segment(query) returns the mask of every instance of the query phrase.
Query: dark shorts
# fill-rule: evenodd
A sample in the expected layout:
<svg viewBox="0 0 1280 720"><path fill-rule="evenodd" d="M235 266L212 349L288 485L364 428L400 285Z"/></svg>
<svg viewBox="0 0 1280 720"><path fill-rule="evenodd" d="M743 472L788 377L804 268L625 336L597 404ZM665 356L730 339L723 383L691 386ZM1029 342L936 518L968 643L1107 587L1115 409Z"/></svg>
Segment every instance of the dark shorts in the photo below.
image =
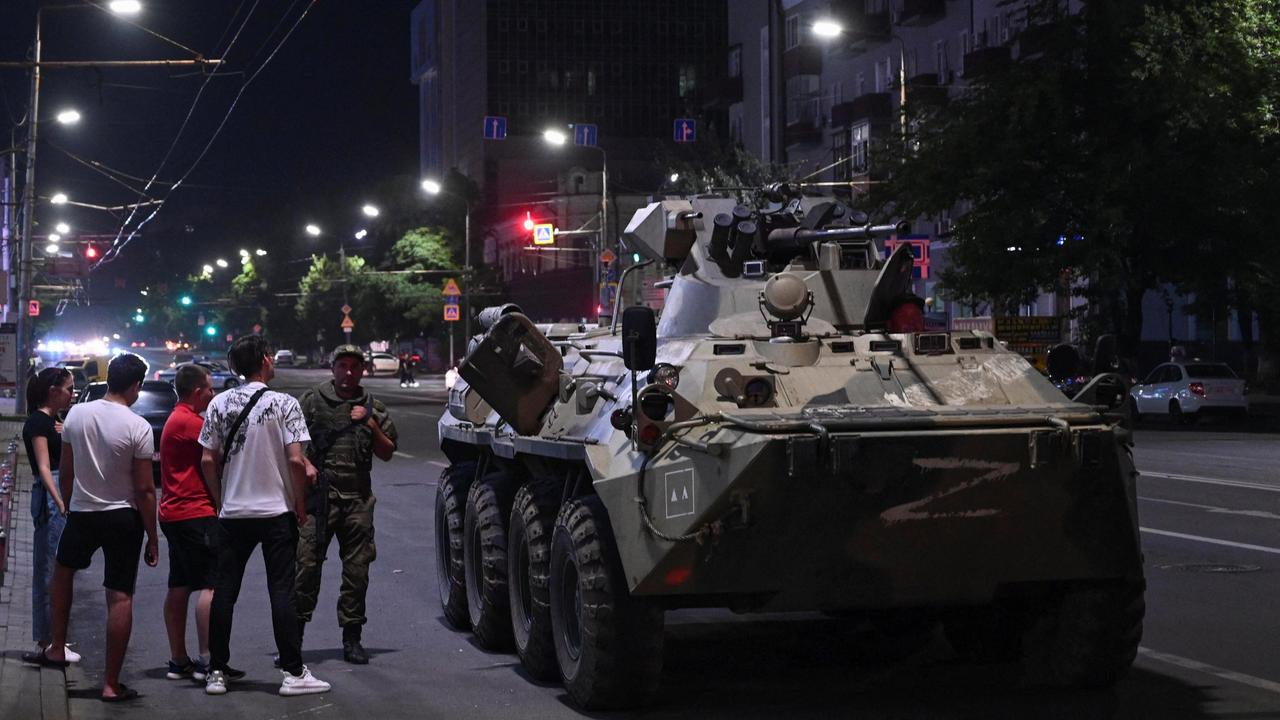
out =
<svg viewBox="0 0 1280 720"><path fill-rule="evenodd" d="M93 554L102 548L105 564L103 587L132 595L136 582L139 561L144 539L144 530L140 514L130 507L115 510L91 512L82 511L69 513L65 529L58 547L56 558L59 564L77 570L89 568Z"/></svg>
<svg viewBox="0 0 1280 720"><path fill-rule="evenodd" d="M215 515L176 522L161 522L160 526L167 540L169 551L169 567L168 588L185 587L194 590L213 588L217 561L218 543L221 536L221 528Z"/></svg>

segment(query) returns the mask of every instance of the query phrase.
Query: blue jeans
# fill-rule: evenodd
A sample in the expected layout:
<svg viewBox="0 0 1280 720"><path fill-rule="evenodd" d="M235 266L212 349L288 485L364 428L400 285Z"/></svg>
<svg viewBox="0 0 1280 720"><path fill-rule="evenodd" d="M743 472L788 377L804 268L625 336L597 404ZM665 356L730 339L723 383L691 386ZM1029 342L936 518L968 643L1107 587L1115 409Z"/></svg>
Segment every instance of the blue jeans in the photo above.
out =
<svg viewBox="0 0 1280 720"><path fill-rule="evenodd" d="M37 482L32 492L31 511L34 526L33 549L33 570L32 589L33 639L42 646L47 646L52 639L50 600L50 589L57 548L66 524L66 517L59 512L57 504L41 482ZM53 478L56 485L58 479L58 473L54 471Z"/></svg>

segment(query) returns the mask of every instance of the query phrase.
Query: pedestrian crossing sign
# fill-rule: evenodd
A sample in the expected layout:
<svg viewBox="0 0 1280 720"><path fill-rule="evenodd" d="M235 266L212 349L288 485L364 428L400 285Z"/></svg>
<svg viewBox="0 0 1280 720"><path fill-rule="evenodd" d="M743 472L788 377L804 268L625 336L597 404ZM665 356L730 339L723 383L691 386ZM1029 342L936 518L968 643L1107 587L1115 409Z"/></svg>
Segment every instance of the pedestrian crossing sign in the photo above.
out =
<svg viewBox="0 0 1280 720"><path fill-rule="evenodd" d="M547 223L543 224L536 224L533 231L534 245L547 245L554 244L554 237L555 229L553 224Z"/></svg>
<svg viewBox="0 0 1280 720"><path fill-rule="evenodd" d="M460 321L460 306L456 304L446 304L444 307L444 320L448 322Z"/></svg>

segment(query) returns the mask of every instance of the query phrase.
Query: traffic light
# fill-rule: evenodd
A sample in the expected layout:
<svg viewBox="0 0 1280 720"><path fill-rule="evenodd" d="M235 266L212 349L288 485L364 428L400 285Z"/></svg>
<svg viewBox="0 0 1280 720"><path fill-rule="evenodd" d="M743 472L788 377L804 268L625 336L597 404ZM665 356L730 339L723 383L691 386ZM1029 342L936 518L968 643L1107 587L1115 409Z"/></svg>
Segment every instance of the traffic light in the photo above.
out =
<svg viewBox="0 0 1280 720"><path fill-rule="evenodd" d="M134 322L141 323L145 322L145 316L141 313L137 313L134 317Z"/></svg>
<svg viewBox="0 0 1280 720"><path fill-rule="evenodd" d="M180 304L184 306L191 306L193 301L189 295L183 295L180 299Z"/></svg>
<svg viewBox="0 0 1280 720"><path fill-rule="evenodd" d="M532 219L530 211L526 211L526 216L522 223L523 229L527 232L533 232L536 222Z"/></svg>
<svg viewBox="0 0 1280 720"><path fill-rule="evenodd" d="M210 337L213 337L217 335L218 331L216 327L212 325L207 325L205 328L205 334Z"/></svg>
<svg viewBox="0 0 1280 720"><path fill-rule="evenodd" d="M95 260L98 256L98 252L95 246L91 244L86 246L85 253L85 258L91 260Z"/></svg>

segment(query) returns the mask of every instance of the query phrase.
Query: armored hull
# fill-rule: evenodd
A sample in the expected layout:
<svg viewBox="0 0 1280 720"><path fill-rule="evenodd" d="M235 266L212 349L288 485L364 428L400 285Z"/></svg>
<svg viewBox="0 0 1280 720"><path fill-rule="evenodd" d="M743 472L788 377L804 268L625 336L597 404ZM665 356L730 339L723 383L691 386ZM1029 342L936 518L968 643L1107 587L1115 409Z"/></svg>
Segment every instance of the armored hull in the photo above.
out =
<svg viewBox="0 0 1280 720"><path fill-rule="evenodd" d="M927 332L910 321L910 256L881 257L874 227L840 204L793 197L750 209L719 199L655 202L628 226L629 245L674 270L666 308L655 329L643 310L628 311L622 328L545 333L512 306L493 311L463 363L438 432L450 461L437 498L437 552L445 616L492 648L514 646L534 676L563 679L572 697L588 708L642 703L659 681L663 610L682 607L726 607L741 611L933 609L958 646L1018 648L1030 679L1057 684L1106 684L1132 663L1141 627L1143 584L1128 430L1122 409L1098 405L1087 391L1073 402L995 338L979 331ZM999 607L999 624L974 620Z"/></svg>

